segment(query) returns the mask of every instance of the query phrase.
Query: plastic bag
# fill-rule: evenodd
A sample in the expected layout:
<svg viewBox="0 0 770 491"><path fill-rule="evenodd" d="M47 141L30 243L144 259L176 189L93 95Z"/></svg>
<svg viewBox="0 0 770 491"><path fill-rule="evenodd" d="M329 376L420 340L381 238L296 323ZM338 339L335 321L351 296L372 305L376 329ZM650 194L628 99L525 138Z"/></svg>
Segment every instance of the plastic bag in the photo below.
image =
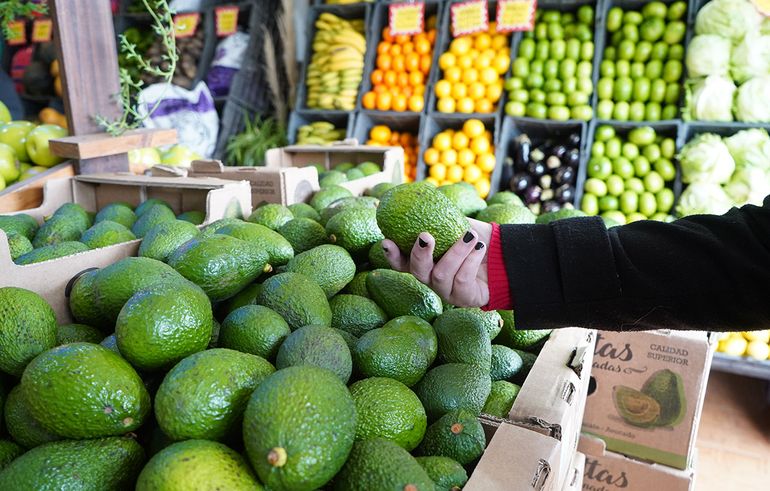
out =
<svg viewBox="0 0 770 491"><path fill-rule="evenodd" d="M210 69L206 77L206 81L210 90L215 97L228 95L234 76L241 67L248 44L249 40L249 36L242 32L237 32L221 41L217 46L215 56Z"/></svg>

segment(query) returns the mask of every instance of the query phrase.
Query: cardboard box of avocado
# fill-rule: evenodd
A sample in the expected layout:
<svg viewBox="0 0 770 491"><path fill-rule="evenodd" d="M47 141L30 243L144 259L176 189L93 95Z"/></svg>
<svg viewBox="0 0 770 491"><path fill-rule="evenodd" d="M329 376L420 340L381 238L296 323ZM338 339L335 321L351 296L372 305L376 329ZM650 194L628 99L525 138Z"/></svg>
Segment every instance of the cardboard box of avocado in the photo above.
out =
<svg viewBox="0 0 770 491"><path fill-rule="evenodd" d="M6 215L27 214L41 224L65 203L77 203L89 212L96 212L111 203L124 202L133 206L152 198L161 199L170 205L175 214L193 210L204 212L203 225L228 216L248 216L251 212L251 196L249 183L217 179L163 178L122 174L100 174L51 180L45 183L43 203L37 208L11 213ZM33 264L19 265L13 262L6 233L0 230L0 287L12 286L24 288L40 294L53 308L61 325L72 321L65 293L70 280L86 269L104 267L126 257L135 256L141 242L139 239L76 253L71 255Z"/></svg>
<svg viewBox="0 0 770 491"><path fill-rule="evenodd" d="M576 328L554 330L544 345L529 373L506 420L482 414L480 418L489 438L488 446L464 489L471 491L508 490L553 490L570 489L578 481L573 470L581 465L576 455L596 339L596 331Z"/></svg>

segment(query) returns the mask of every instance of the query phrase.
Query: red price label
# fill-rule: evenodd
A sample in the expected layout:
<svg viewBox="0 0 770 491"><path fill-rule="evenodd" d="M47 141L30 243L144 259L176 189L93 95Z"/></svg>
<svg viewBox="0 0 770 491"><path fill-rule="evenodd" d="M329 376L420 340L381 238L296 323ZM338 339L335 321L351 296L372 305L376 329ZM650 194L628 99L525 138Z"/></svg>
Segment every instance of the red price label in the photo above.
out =
<svg viewBox="0 0 770 491"><path fill-rule="evenodd" d="M26 23L20 20L18 21L13 21L9 22L7 26L9 31L6 41L8 45L13 46L22 45L27 43L26 30Z"/></svg>
<svg viewBox="0 0 770 491"><path fill-rule="evenodd" d="M401 3L399 4L391 4L389 7L389 22L390 34L394 36L399 35L413 35L422 33L424 30L424 25L425 3Z"/></svg>
<svg viewBox="0 0 770 491"><path fill-rule="evenodd" d="M534 27L537 4L537 0L499 0L497 7L497 31L503 33L518 31L531 31Z"/></svg>
<svg viewBox="0 0 770 491"><path fill-rule="evenodd" d="M770 16L770 0L752 0L752 1L759 12L766 16Z"/></svg>
<svg viewBox="0 0 770 491"><path fill-rule="evenodd" d="M215 12L217 37L229 36L237 32L239 13L239 8L235 6L224 6L216 8Z"/></svg>
<svg viewBox="0 0 770 491"><path fill-rule="evenodd" d="M485 31L489 29L488 7L486 1L478 1L474 0L452 5L451 9L452 31L454 37Z"/></svg>
<svg viewBox="0 0 770 491"><path fill-rule="evenodd" d="M194 36L196 31L200 16L200 13L187 13L174 16L174 32L175 38L188 38Z"/></svg>
<svg viewBox="0 0 770 491"><path fill-rule="evenodd" d="M41 43L50 42L52 38L53 24L51 19L38 19L33 22L32 36L32 42L37 43Z"/></svg>

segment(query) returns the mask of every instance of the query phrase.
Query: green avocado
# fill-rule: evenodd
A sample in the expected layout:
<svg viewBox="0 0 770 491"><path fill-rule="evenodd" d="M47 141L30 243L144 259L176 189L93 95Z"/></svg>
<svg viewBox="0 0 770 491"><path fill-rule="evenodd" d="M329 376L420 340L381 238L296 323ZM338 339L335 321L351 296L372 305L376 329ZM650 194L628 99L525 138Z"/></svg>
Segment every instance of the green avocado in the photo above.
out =
<svg viewBox="0 0 770 491"><path fill-rule="evenodd" d="M519 355L522 361L522 366L520 370L514 375L512 381L520 385L523 384L529 374L535 363L537 359L537 355L529 352L513 349L514 352Z"/></svg>
<svg viewBox="0 0 770 491"><path fill-rule="evenodd" d="M289 335L281 345L276 358L276 366L279 370L287 367L309 365L327 369L335 374L343 383L347 383L352 372L352 360L350 351L343 337L331 328L324 326L309 325L296 330Z"/></svg>
<svg viewBox="0 0 770 491"><path fill-rule="evenodd" d="M487 203L479 196L475 189L459 184L444 185L439 187L438 190L458 207L465 216L473 216L487 207Z"/></svg>
<svg viewBox="0 0 770 491"><path fill-rule="evenodd" d="M551 333L551 330L520 330L516 329L514 319L514 312L510 310L499 310L498 312L503 321L503 326L498 336L493 338L496 343L515 349L533 352L537 352L542 346Z"/></svg>
<svg viewBox="0 0 770 491"><path fill-rule="evenodd" d="M35 249L67 242L71 242L78 241L83 233L88 227L83 228L79 223L65 216L60 216L54 215L39 228L32 242Z"/></svg>
<svg viewBox="0 0 770 491"><path fill-rule="evenodd" d="M369 250L368 255L369 267L373 269L391 269L391 266L386 256L383 248L382 241L380 241L372 245Z"/></svg>
<svg viewBox="0 0 770 491"><path fill-rule="evenodd" d="M13 287L1 287L0 292L0 371L16 376L21 376L27 365L39 354L48 350L56 345L57 326L55 313L48 303L39 295L29 290Z"/></svg>
<svg viewBox="0 0 770 491"><path fill-rule="evenodd" d="M448 412L428 427L424 438L417 451L418 454L426 456L441 456L448 457L463 465L468 465L481 456L486 446L486 439L483 427L473 412L460 409Z"/></svg>
<svg viewBox="0 0 770 491"><path fill-rule="evenodd" d="M684 384L681 375L668 369L664 369L658 371L650 376L643 386L641 392L656 400L660 406L660 414L656 422L656 426L675 426L681 423L686 411L686 399L684 391Z"/></svg>
<svg viewBox="0 0 770 491"><path fill-rule="evenodd" d="M541 224L547 224L559 220L571 218L582 217L588 216L587 214L580 210L563 208L555 212L545 213L541 215L536 218L536 223Z"/></svg>
<svg viewBox="0 0 770 491"><path fill-rule="evenodd" d="M15 262L20 265L25 265L43 262L68 256L90 250L88 246L78 241L65 241L49 245L39 247L17 258Z"/></svg>
<svg viewBox="0 0 770 491"><path fill-rule="evenodd" d="M338 491L369 491L376 490L435 491L435 485L424 469L420 465L408 452L393 442L380 438L374 438L357 442L353 448L349 458L339 475L335 478L333 490Z"/></svg>
<svg viewBox="0 0 770 491"><path fill-rule="evenodd" d="M359 163L356 167L356 169L361 171L365 176L370 176L383 171L382 170L381 166L373 162L369 161Z"/></svg>
<svg viewBox="0 0 770 491"><path fill-rule="evenodd" d="M0 227L7 235L14 233L22 235L31 241L34 237L39 227L37 220L29 215L22 213L11 215L0 215Z"/></svg>
<svg viewBox="0 0 770 491"><path fill-rule="evenodd" d="M23 448L16 443L8 440L0 440L0 471L6 468L14 460L25 452Z"/></svg>
<svg viewBox="0 0 770 491"><path fill-rule="evenodd" d="M18 385L12 389L8 395L4 410L5 425L9 433L13 440L28 449L30 449L49 442L60 440L62 438L45 429L31 414L23 391L21 385Z"/></svg>
<svg viewBox="0 0 770 491"><path fill-rule="evenodd" d="M146 210L146 212L139 216L137 220L132 227L131 231L139 238L143 238L151 229L160 224L166 222L171 222L176 221L176 217L173 211L165 206L156 205Z"/></svg>
<svg viewBox="0 0 770 491"><path fill-rule="evenodd" d="M456 461L448 457L438 456L428 456L426 457L416 457L417 462L423 467L429 476L434 482L436 487L436 491L459 491L468 482L468 476L463 466Z"/></svg>
<svg viewBox="0 0 770 491"><path fill-rule="evenodd" d="M370 298L368 290L366 286L366 279L368 275L369 271L362 271L357 273L348 285L343 289L343 293L355 295L363 297Z"/></svg>
<svg viewBox="0 0 770 491"><path fill-rule="evenodd" d="M491 347L491 367L490 374L493 381L504 380L509 380L516 376L523 367L523 361L520 355L512 349L502 345L493 344Z"/></svg>
<svg viewBox="0 0 770 491"><path fill-rule="evenodd" d="M350 333L358 337L373 329L381 327L389 320L384 311L373 301L367 298L354 295L344 294L339 294L332 298L329 302L332 313L332 319L331 326Z"/></svg>
<svg viewBox="0 0 770 491"><path fill-rule="evenodd" d="M86 342L95 344L99 344L104 337L103 333L94 327L82 324L68 324L66 325L59 326L56 337L56 344L60 345L78 342Z"/></svg>
<svg viewBox="0 0 770 491"><path fill-rule="evenodd" d="M504 204L520 206L524 206L523 202L517 195L510 191L503 191L496 193L487 199L487 205Z"/></svg>
<svg viewBox="0 0 770 491"><path fill-rule="evenodd" d="M166 262L171 254L188 241L197 237L200 233L197 227L191 223L181 220L165 221L151 228L144 237L141 243L137 254L142 257L147 257L161 261Z"/></svg>
<svg viewBox="0 0 770 491"><path fill-rule="evenodd" d="M209 237L217 233L219 229L220 229L226 226L244 223L244 220L237 218L230 217L217 220L203 227L201 233L201 237Z"/></svg>
<svg viewBox="0 0 770 491"><path fill-rule="evenodd" d="M265 251L268 255L268 262L273 266L280 266L285 264L294 257L294 250L290 242L277 232L265 226L255 223L244 222L236 224L231 224L218 229L217 234L223 234L243 240Z"/></svg>
<svg viewBox="0 0 770 491"><path fill-rule="evenodd" d="M16 233L11 233L6 236L12 260L15 261L22 256L33 251L33 247L30 241L23 235Z"/></svg>
<svg viewBox="0 0 770 491"><path fill-rule="evenodd" d="M345 172L345 175L348 181L353 181L357 179L360 179L367 176L366 175L362 170L357 168L351 168Z"/></svg>
<svg viewBox="0 0 770 491"><path fill-rule="evenodd" d="M292 213L295 218L308 218L317 222L320 220L320 215L313 207L306 203L296 203L288 206L288 208Z"/></svg>
<svg viewBox="0 0 770 491"><path fill-rule="evenodd" d="M95 249L108 246L131 241L137 238L131 231L121 224L107 220L105 220L96 224L84 232L79 240L91 249Z"/></svg>
<svg viewBox="0 0 770 491"><path fill-rule="evenodd" d="M327 243L328 241L324 227L317 222L309 218L304 218L300 217L289 221L277 230L290 244L296 254L299 254L319 246Z"/></svg>
<svg viewBox="0 0 770 491"><path fill-rule="evenodd" d="M324 209L336 201L345 198L351 197L353 196L351 192L345 188L335 185L331 185L315 193L311 199L309 204L319 213Z"/></svg>
<svg viewBox="0 0 770 491"><path fill-rule="evenodd" d="M170 211L171 205L164 200L155 198L149 198L141 203L136 207L134 211L137 217L140 217L153 208L157 206L168 208Z"/></svg>
<svg viewBox="0 0 770 491"><path fill-rule="evenodd" d="M482 411L483 413L503 419L507 419L521 387L504 380L492 381L491 391Z"/></svg>
<svg viewBox="0 0 770 491"><path fill-rule="evenodd" d="M137 219L136 215L129 205L122 203L110 203L100 210L96 215L94 222L97 224L103 221L111 221L120 224L129 229L133 226Z"/></svg>
<svg viewBox="0 0 770 491"><path fill-rule="evenodd" d="M191 210L177 215L177 220L185 221L197 226L203 224L206 218L206 214L204 212L196 210Z"/></svg>
<svg viewBox="0 0 770 491"><path fill-rule="evenodd" d="M261 283L252 283L239 292L239 293L222 303L218 305L220 316L224 318L238 308L248 305L253 305L257 303L257 298L261 291L262 287Z"/></svg>
<svg viewBox="0 0 770 491"><path fill-rule="evenodd" d="M613 389L613 401L617 410L619 415L629 424L645 428L656 426L661 414L662 408L658 401L654 398L640 391L624 386L615 386Z"/></svg>
<svg viewBox="0 0 770 491"><path fill-rule="evenodd" d="M491 380L488 372L474 365L452 363L450 364L440 365L428 371L415 387L415 391L425 407L429 420L434 421L449 412L458 409L464 409L476 416L480 414L491 390Z"/></svg>
<svg viewBox="0 0 770 491"><path fill-rule="evenodd" d="M504 224L534 224L536 220L536 216L526 207L510 204L497 204L489 206L477 214L476 219L482 222Z"/></svg>
<svg viewBox="0 0 770 491"><path fill-rule="evenodd" d="M286 267L286 271L302 274L313 280L321 287L328 298L332 297L344 288L354 277L356 270L356 265L348 252L340 246L325 244L299 254L289 261Z"/></svg>
<svg viewBox="0 0 770 491"><path fill-rule="evenodd" d="M500 315L495 311L484 311L479 308L453 308L448 311L443 313L442 316L446 321L468 323L474 323L485 328L488 333L490 339L495 339L500 332L504 324L503 320Z"/></svg>
<svg viewBox="0 0 770 491"><path fill-rule="evenodd" d="M320 223L325 226L331 218L344 211L354 208L366 208L375 210L379 204L379 200L372 197L347 197L339 200L320 211Z"/></svg>
<svg viewBox="0 0 770 491"><path fill-rule="evenodd" d="M370 330L360 337L353 352L353 359L356 370L365 377L386 377L394 379L410 387L416 384L426 373L430 365L430 355L420 343L422 339L422 334L407 327L390 326L386 323L385 327Z"/></svg>
<svg viewBox="0 0 770 491"><path fill-rule="evenodd" d="M331 325L332 315L327 298L322 288L314 281L308 277L299 273L285 272L274 276L266 280L263 284L262 290L258 298L258 303L275 311L284 318L293 331L307 325Z"/></svg>
<svg viewBox="0 0 770 491"><path fill-rule="evenodd" d="M433 325L438 341L438 356L441 363L465 363L475 365L489 372L491 365L491 341L486 327L480 320L480 316L469 316L457 315L464 313L459 309L454 309L446 312L437 317Z"/></svg>
<svg viewBox="0 0 770 491"><path fill-rule="evenodd" d="M110 322L103 316L100 309L97 304L96 290L94 286L99 270L93 269L84 272L74 280L69 296L69 305L72 316L78 323L112 331L114 328L114 321Z"/></svg>
<svg viewBox="0 0 770 491"><path fill-rule="evenodd" d="M337 185L349 181L345 173L337 170L330 170L319 174L319 185L321 189L334 185Z"/></svg>
<svg viewBox="0 0 770 491"><path fill-rule="evenodd" d="M428 366L433 365L438 353L438 340L434 328L426 321L418 317L412 316L402 316L389 320L383 327L387 329L396 329L403 333L407 333L414 336L417 345L419 346L428 362Z"/></svg>
<svg viewBox="0 0 770 491"><path fill-rule="evenodd" d="M333 216L326 224L325 229L330 241L344 248L354 257L365 257L372 245L376 244L384 238L377 224L375 209L355 207L343 211Z"/></svg>
<svg viewBox="0 0 770 491"><path fill-rule="evenodd" d="M249 217L248 222L262 225L272 230L276 230L286 223L294 218L292 212L285 206L278 204L266 204L256 209Z"/></svg>
<svg viewBox="0 0 770 491"><path fill-rule="evenodd" d="M370 296L391 318L408 315L416 316L431 322L444 311L440 297L435 292L408 273L404 273L383 269L379 269L369 273L366 279L367 288Z"/></svg>
<svg viewBox="0 0 770 491"><path fill-rule="evenodd" d="M384 183L379 183L372 188L366 191L365 194L368 196L374 197L380 199L385 193L397 185L389 182L382 182Z"/></svg>
<svg viewBox="0 0 770 491"><path fill-rule="evenodd" d="M229 314L222 324L219 340L219 346L259 356L268 360L275 360L279 348L291 332L289 326L281 316L269 308L259 305L248 305L236 309Z"/></svg>
<svg viewBox="0 0 770 491"><path fill-rule="evenodd" d="M115 334L111 334L113 335L108 336L101 341L100 345L108 349L118 355L122 356L118 348L117 343L117 339Z"/></svg>

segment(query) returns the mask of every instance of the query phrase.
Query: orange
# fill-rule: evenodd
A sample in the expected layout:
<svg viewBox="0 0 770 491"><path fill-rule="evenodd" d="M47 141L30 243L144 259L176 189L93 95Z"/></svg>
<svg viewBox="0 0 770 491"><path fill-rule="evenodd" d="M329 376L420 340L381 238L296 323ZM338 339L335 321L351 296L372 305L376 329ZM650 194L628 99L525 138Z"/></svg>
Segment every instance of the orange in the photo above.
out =
<svg viewBox="0 0 770 491"><path fill-rule="evenodd" d="M479 73L475 68L470 68L463 71L462 78L463 83L469 85L479 80Z"/></svg>
<svg viewBox="0 0 770 491"><path fill-rule="evenodd" d="M385 85L390 86L388 87L393 87L397 85L398 78L398 74L394 71L393 70L389 70L385 72L384 77L383 76Z"/></svg>
<svg viewBox="0 0 770 491"><path fill-rule="evenodd" d="M390 49L390 43L383 41L378 44L378 46L377 51L378 55L385 54L389 53Z"/></svg>
<svg viewBox="0 0 770 491"><path fill-rule="evenodd" d="M467 86L462 83L456 83L452 85L452 92L451 94L454 99L457 100L461 99L467 96Z"/></svg>
<svg viewBox="0 0 770 491"><path fill-rule="evenodd" d="M392 44L389 51L389 54L395 57L402 54L402 49L401 45L397 44Z"/></svg>
<svg viewBox="0 0 770 491"><path fill-rule="evenodd" d="M475 101L477 101L482 98L486 95L486 86L479 82L475 82L470 84L468 88L468 96Z"/></svg>
<svg viewBox="0 0 770 491"><path fill-rule="evenodd" d="M473 66L476 70L480 70L489 66L490 66L493 58L490 57L484 54L480 54L474 59Z"/></svg>
<svg viewBox="0 0 770 491"><path fill-rule="evenodd" d="M371 128L370 133L370 139L371 139L377 142L386 143L390 141L391 135L391 131L389 127L384 125L376 125Z"/></svg>
<svg viewBox="0 0 770 491"><path fill-rule="evenodd" d="M496 82L500 78L497 72L493 67L488 67L481 70L479 74L479 80L485 85L489 85Z"/></svg>
<svg viewBox="0 0 770 491"><path fill-rule="evenodd" d="M399 144L405 148L411 145L413 136L412 134L404 132L405 133L402 133L399 139Z"/></svg>
<svg viewBox="0 0 770 491"><path fill-rule="evenodd" d="M442 152L451 149L452 145L452 137L449 133L445 132L440 132L434 136L432 144L433 147Z"/></svg>
<svg viewBox="0 0 770 491"><path fill-rule="evenodd" d="M413 90L413 95L415 95L424 96L426 87L424 86L426 85L419 85L421 86L414 87Z"/></svg>
<svg viewBox="0 0 770 491"><path fill-rule="evenodd" d="M399 94L393 98L392 107L392 111L403 112L407 110L407 98L404 94Z"/></svg>
<svg viewBox="0 0 770 491"><path fill-rule="evenodd" d="M480 51L484 51L492 46L492 37L487 33L479 33L475 38L474 44L474 48Z"/></svg>
<svg viewBox="0 0 770 491"><path fill-rule="evenodd" d="M464 172L463 168L458 165L454 165L447 168L447 180L453 183L461 182Z"/></svg>
<svg viewBox="0 0 770 491"><path fill-rule="evenodd" d="M420 69L420 56L416 53L410 53L405 55L405 67L407 71L412 72L418 72Z"/></svg>
<svg viewBox="0 0 770 491"><path fill-rule="evenodd" d="M470 165L464 169L463 180L469 183L474 183L482 177L482 173L480 169L475 165Z"/></svg>
<svg viewBox="0 0 770 491"><path fill-rule="evenodd" d="M457 61L457 57L451 52L447 52L442 54L439 58L438 63L439 61L439 66L442 70L446 70L451 67L456 65Z"/></svg>
<svg viewBox="0 0 770 491"><path fill-rule="evenodd" d="M474 187L475 187L477 192L482 199L484 199L488 196L490 189L490 183L488 179L480 179L474 183Z"/></svg>
<svg viewBox="0 0 770 491"><path fill-rule="evenodd" d="M378 142L370 139L366 143L367 146L381 146L381 143Z"/></svg>
<svg viewBox="0 0 770 491"><path fill-rule="evenodd" d="M375 85L383 83L384 73L381 69L376 69L372 71L370 78L372 84Z"/></svg>
<svg viewBox="0 0 770 491"><path fill-rule="evenodd" d="M505 75L510 67L510 58L502 54L498 54L492 61L491 65L499 75Z"/></svg>
<svg viewBox="0 0 770 491"><path fill-rule="evenodd" d="M452 84L447 80L440 80L435 84L434 88L435 94L437 98L449 97L451 93L452 89Z"/></svg>
<svg viewBox="0 0 770 491"><path fill-rule="evenodd" d="M377 61L377 67L385 71L390 70L392 66L392 57L387 53L383 53L378 56Z"/></svg>
<svg viewBox="0 0 770 491"><path fill-rule="evenodd" d="M425 78L424 74L421 72L417 71L409 74L409 84L412 86L416 86L424 84Z"/></svg>
<svg viewBox="0 0 770 491"><path fill-rule="evenodd" d="M376 105L377 94L372 91L368 91L362 98L362 104L365 109L369 109L371 110L375 109Z"/></svg>
<svg viewBox="0 0 770 491"><path fill-rule="evenodd" d="M415 112L419 112L423 111L424 107L424 97L421 95L411 95L408 100L408 106L409 110Z"/></svg>
<svg viewBox="0 0 770 491"><path fill-rule="evenodd" d="M430 29L432 30L428 31L427 36L432 45L433 44L434 44L436 40L437 34L437 30L435 29Z"/></svg>
<svg viewBox="0 0 770 491"><path fill-rule="evenodd" d="M485 97L493 103L495 103L500 100L503 91L503 87L501 81L498 82L500 83L496 83L486 86Z"/></svg>
<svg viewBox="0 0 770 491"><path fill-rule="evenodd" d="M399 71L397 75L397 85L400 87L405 87L409 85L409 74L404 71Z"/></svg>
<svg viewBox="0 0 770 491"><path fill-rule="evenodd" d="M470 37L463 36L456 38L450 42L449 51L459 56L466 54L472 49L473 43Z"/></svg>
<svg viewBox="0 0 770 491"><path fill-rule="evenodd" d="M412 36L408 35L397 35L399 36L395 36L395 42L399 44L404 44L410 41Z"/></svg>
<svg viewBox="0 0 770 491"><path fill-rule="evenodd" d="M391 109L392 101L392 94L388 92L384 92L377 95L376 108L382 111L386 111Z"/></svg>
<svg viewBox="0 0 770 491"><path fill-rule="evenodd" d="M407 97L411 97L414 93L414 88L408 85L401 89L401 93Z"/></svg>
<svg viewBox="0 0 770 491"><path fill-rule="evenodd" d="M398 71L396 72L401 72L405 71L405 61L404 56L399 54L400 55L394 56L393 56L392 60L392 64L393 70Z"/></svg>
<svg viewBox="0 0 770 491"><path fill-rule="evenodd" d="M456 104L454 99L450 97L444 97L437 100L437 111L444 113L455 113Z"/></svg>
<svg viewBox="0 0 770 491"><path fill-rule="evenodd" d="M427 36L422 35L424 36L420 37L419 34L416 40L415 38L415 48L416 52L422 55L431 53L432 49L431 43Z"/></svg>
<svg viewBox="0 0 770 491"><path fill-rule="evenodd" d="M467 148L464 148L458 151L458 165L463 166L461 167L466 167L473 164L476 160L476 156L473 151ZM459 134L464 134L462 133L456 133Z"/></svg>
<svg viewBox="0 0 770 491"><path fill-rule="evenodd" d="M403 44L402 47L402 53L406 55L407 54L414 53L414 43L410 42Z"/></svg>
<svg viewBox="0 0 770 491"><path fill-rule="evenodd" d="M456 111L459 113L471 114L474 110L474 102L470 97L466 97L457 101L456 107Z"/></svg>
<svg viewBox="0 0 770 491"><path fill-rule="evenodd" d="M444 78L450 82L454 83L459 82L462 78L463 74L463 70L457 66L453 66L444 71Z"/></svg>
<svg viewBox="0 0 770 491"><path fill-rule="evenodd" d="M429 172L429 176L438 180L441 181L445 180L447 172L447 166L442 163L438 163L430 167Z"/></svg>
<svg viewBox="0 0 770 491"><path fill-rule="evenodd" d="M470 141L468 137L462 132L456 132L452 138L452 146L454 149L459 151L468 147Z"/></svg>
<svg viewBox="0 0 770 491"><path fill-rule="evenodd" d="M470 138L476 138L481 136L485 134L486 129L483 122L477 119L468 119L463 125L462 131Z"/></svg>
<svg viewBox="0 0 770 491"><path fill-rule="evenodd" d="M431 147L431 148L426 149L423 156L424 160L427 165L431 166L439 162L440 152L435 148Z"/></svg>
<svg viewBox="0 0 770 491"><path fill-rule="evenodd" d="M463 55L457 58L457 66L464 70L472 68L475 56L471 55L472 54Z"/></svg>
<svg viewBox="0 0 770 491"><path fill-rule="evenodd" d="M385 26L387 27L383 28L382 35L383 40L389 42L389 43L393 41L393 37L391 36L389 26Z"/></svg>
<svg viewBox="0 0 770 491"><path fill-rule="evenodd" d="M496 160L493 153L488 152L478 155L475 161L476 166L483 172L487 173L491 173L494 169L496 164Z"/></svg>
<svg viewBox="0 0 770 491"><path fill-rule="evenodd" d="M497 33L496 21L490 21L488 24L488 31L487 31L489 34L493 34Z"/></svg>
<svg viewBox="0 0 770 491"><path fill-rule="evenodd" d="M481 98L475 101L475 112L488 114L494 112L494 104L486 98Z"/></svg>
<svg viewBox="0 0 770 491"><path fill-rule="evenodd" d="M479 136L471 139L470 148L477 156L486 153L490 151L491 145L489 139L485 136Z"/></svg>
<svg viewBox="0 0 770 491"><path fill-rule="evenodd" d="M377 85L373 87L373 91L378 94L383 92L387 92L389 90L387 86L388 85L382 84L381 85Z"/></svg>
<svg viewBox="0 0 770 491"><path fill-rule="evenodd" d="M397 132L393 132L391 135L391 137L389 143L394 146L398 145L399 139L399 133Z"/></svg>
<svg viewBox="0 0 770 491"><path fill-rule="evenodd" d="M421 54L420 63L420 71L424 73L426 76L430 71L430 70L432 63L432 59L430 55L426 54L422 55Z"/></svg>
<svg viewBox="0 0 770 491"><path fill-rule="evenodd" d="M507 36L500 34L496 34L492 36L492 40L491 47L496 50L498 50L508 46L509 45L509 41Z"/></svg>

